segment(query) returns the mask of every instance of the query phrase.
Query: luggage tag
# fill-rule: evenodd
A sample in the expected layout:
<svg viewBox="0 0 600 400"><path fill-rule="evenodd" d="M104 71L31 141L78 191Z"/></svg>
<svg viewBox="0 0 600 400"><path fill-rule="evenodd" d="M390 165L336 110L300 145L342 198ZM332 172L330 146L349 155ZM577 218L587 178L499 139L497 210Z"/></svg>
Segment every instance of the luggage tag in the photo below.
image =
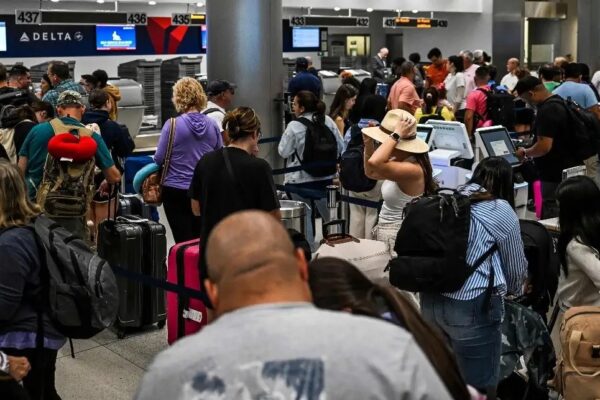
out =
<svg viewBox="0 0 600 400"><path fill-rule="evenodd" d="M196 310L190 309L184 309L183 312L183 317L184 319L188 319L195 322L199 324L203 321L203 316L202 312Z"/></svg>

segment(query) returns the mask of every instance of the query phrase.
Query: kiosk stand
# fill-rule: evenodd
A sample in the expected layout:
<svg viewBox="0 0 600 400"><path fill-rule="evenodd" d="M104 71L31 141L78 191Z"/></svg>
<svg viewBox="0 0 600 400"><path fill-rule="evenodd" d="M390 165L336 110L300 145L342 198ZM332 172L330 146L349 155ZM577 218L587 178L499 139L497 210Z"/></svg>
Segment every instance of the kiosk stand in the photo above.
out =
<svg viewBox="0 0 600 400"><path fill-rule="evenodd" d="M477 129L475 132L476 148L477 161L480 162L484 159L492 156L503 157L514 168L521 165L521 163L515 154L516 150L513 142L506 128L498 125L490 127ZM514 182L515 198L515 207L519 218L524 218L527 209L528 193L528 182Z"/></svg>
<svg viewBox="0 0 600 400"><path fill-rule="evenodd" d="M441 170L438 180L440 186L446 188L454 189L466 183L466 175L471 172L470 168L474 160L474 153L465 127L463 123L452 121L430 120L425 124L433 127L429 142L431 150L429 154L432 166L435 169Z"/></svg>

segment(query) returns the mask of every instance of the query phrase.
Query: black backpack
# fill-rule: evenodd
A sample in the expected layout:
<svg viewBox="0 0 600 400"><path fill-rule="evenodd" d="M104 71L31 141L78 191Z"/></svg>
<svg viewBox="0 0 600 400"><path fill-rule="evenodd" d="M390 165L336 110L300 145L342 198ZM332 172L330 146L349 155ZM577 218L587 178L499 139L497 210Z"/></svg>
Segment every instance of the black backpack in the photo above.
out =
<svg viewBox="0 0 600 400"><path fill-rule="evenodd" d="M444 117L442 116L443 106L437 106L436 112L433 114L429 114L421 116L419 120L419 124L423 124L430 120L444 120Z"/></svg>
<svg viewBox="0 0 600 400"><path fill-rule="evenodd" d="M514 129L515 123L515 105L514 103L515 97L506 91L501 89L495 88L489 91L479 88L476 89L484 93L487 99L486 104L486 115L477 117L484 121L491 120L494 125L501 125L510 130Z"/></svg>
<svg viewBox="0 0 600 400"><path fill-rule="evenodd" d="M574 153L581 162L595 155L599 154L600 150L600 122L594 113L583 108L569 98L567 100L563 99L558 96L553 96L546 102L555 102L563 105L568 115L571 132L570 134L574 140L568 142L572 144Z"/></svg>
<svg viewBox="0 0 600 400"><path fill-rule="evenodd" d="M340 165L339 178L342 185L346 190L357 192L366 192L372 190L378 182L367 177L364 170L364 146L362 136L362 130L357 124L351 127L351 139L346 150L342 155L340 159Z"/></svg>
<svg viewBox="0 0 600 400"><path fill-rule="evenodd" d="M532 292L524 296L519 302L526 306L531 306L533 310L539 313L545 321L547 312L553 302L554 296L557 290L560 271L560 262L552 237L545 227L536 221L528 220L520 220L521 236L523 241L525 256L528 262L528 269L530 280L532 287Z"/></svg>
<svg viewBox="0 0 600 400"><path fill-rule="evenodd" d="M426 292L435 293L454 292L460 289L471 275L498 247L494 243L472 266L466 263L472 203L469 197L458 192L444 193L439 190L435 195L421 197L414 200L405 208L405 217L396 239L394 249L397 254L388 264L390 283L397 288L413 292ZM488 296L493 286L495 269L491 268Z"/></svg>
<svg viewBox="0 0 600 400"><path fill-rule="evenodd" d="M305 144L302 158L300 158L296 150L295 155L308 174L314 177L323 177L333 175L337 172L337 168L336 164L338 157L337 141L332 131L323 123L315 122L303 117L296 120L301 123L306 127Z"/></svg>
<svg viewBox="0 0 600 400"><path fill-rule="evenodd" d="M74 236L60 225L41 214L31 225L35 233L42 258L42 281L47 283L41 299L42 310L47 312L54 325L61 334L74 339L85 339L91 337L113 324L117 314L119 303L117 282L109 264L90 250L84 241Z"/></svg>

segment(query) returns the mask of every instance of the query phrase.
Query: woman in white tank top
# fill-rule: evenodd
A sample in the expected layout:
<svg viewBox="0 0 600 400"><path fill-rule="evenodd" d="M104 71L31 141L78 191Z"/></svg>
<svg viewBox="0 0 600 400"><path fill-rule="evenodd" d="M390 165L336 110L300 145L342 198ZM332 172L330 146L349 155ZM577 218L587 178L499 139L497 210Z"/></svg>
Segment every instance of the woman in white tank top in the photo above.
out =
<svg viewBox="0 0 600 400"><path fill-rule="evenodd" d="M383 204L374 234L377 240L385 242L392 253L395 241L403 219L404 208L415 198L435 191L436 187L432 174L432 168L428 156L429 146L416 136L416 119L409 113L402 110L390 110L379 127L372 127L363 129L365 148L364 158L366 175L373 179L384 180L382 187ZM382 143L375 151L374 140Z"/></svg>

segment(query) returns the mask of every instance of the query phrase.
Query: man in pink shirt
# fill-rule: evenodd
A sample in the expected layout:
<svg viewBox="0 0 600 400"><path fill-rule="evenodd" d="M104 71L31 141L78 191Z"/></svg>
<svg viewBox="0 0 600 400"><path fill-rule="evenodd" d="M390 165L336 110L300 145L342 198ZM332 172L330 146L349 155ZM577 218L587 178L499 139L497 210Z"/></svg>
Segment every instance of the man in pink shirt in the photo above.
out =
<svg viewBox="0 0 600 400"><path fill-rule="evenodd" d="M465 95L467 95L473 91L476 87L475 80L475 72L480 65L474 64L474 56L472 52L468 50L462 50L459 55L463 58L464 70L463 74L465 79Z"/></svg>
<svg viewBox="0 0 600 400"><path fill-rule="evenodd" d="M477 68L474 80L477 88L467 95L466 101L465 124L468 133L471 137L475 129L486 126L491 126L491 120L488 119L487 104L487 93L490 89L488 83L490 79L490 74L488 66L482 66Z"/></svg>
<svg viewBox="0 0 600 400"><path fill-rule="evenodd" d="M415 72L413 62L407 61L400 66L400 70L401 78L392 86L388 100L388 107L390 110L395 109L402 109L409 112L414 115L415 111L423 104L417 93L414 83Z"/></svg>

